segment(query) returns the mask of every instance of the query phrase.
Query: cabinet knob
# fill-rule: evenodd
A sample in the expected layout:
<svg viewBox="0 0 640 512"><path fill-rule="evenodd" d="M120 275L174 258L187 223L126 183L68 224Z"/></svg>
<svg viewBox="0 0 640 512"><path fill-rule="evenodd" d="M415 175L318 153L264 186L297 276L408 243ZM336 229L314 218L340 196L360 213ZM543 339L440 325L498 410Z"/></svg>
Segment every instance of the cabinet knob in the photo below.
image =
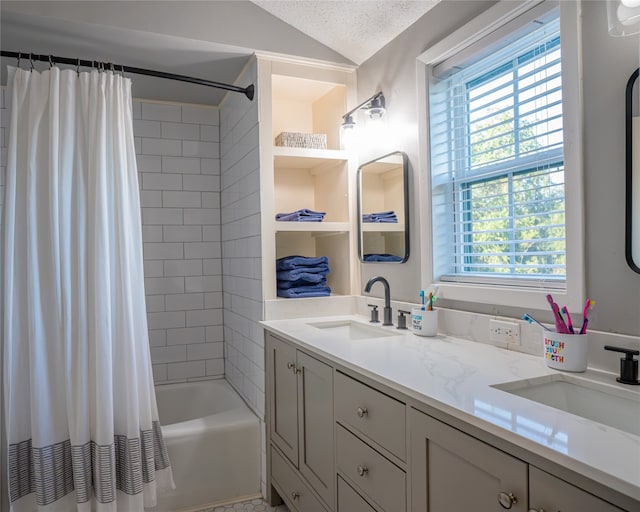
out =
<svg viewBox="0 0 640 512"><path fill-rule="evenodd" d="M300 493L296 491L294 491L290 493L292 500L296 500L300 497Z"/></svg>
<svg viewBox="0 0 640 512"><path fill-rule="evenodd" d="M362 418L368 414L368 409L365 407L358 407L356 413L358 417Z"/></svg>
<svg viewBox="0 0 640 512"><path fill-rule="evenodd" d="M512 505L518 503L517 497L512 493L500 492L498 496L498 501L501 506L505 509L511 509Z"/></svg>
<svg viewBox="0 0 640 512"><path fill-rule="evenodd" d="M363 477L367 474L369 470L366 466L360 465L358 465L357 470L359 476Z"/></svg>
<svg viewBox="0 0 640 512"><path fill-rule="evenodd" d="M300 372L300 371L299 367L298 369L295 363L291 362L290 361L287 365L287 368L293 371L294 374L296 374Z"/></svg>

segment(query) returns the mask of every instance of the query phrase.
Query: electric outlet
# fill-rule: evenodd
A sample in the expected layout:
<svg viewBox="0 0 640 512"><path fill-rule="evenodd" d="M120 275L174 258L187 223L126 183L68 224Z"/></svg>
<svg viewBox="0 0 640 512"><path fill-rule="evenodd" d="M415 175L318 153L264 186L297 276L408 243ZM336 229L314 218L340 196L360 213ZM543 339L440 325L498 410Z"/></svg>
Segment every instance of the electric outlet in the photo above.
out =
<svg viewBox="0 0 640 512"><path fill-rule="evenodd" d="M520 324L513 322L508 322L491 319L490 322L490 340L493 341L510 343L520 345Z"/></svg>

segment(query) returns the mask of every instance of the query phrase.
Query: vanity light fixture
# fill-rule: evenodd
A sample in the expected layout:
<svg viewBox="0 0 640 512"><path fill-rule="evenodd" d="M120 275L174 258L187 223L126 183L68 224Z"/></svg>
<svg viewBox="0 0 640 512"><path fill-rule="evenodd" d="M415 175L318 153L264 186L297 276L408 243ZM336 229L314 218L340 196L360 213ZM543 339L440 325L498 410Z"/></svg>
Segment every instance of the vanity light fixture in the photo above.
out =
<svg viewBox="0 0 640 512"><path fill-rule="evenodd" d="M385 112L385 98L381 90L342 116L343 120L342 127L343 130L350 130L354 129L356 124L354 118L354 114L360 109L368 111L369 117L372 120L378 120L382 118Z"/></svg>
<svg viewBox="0 0 640 512"><path fill-rule="evenodd" d="M343 149L352 149L356 140L355 132L356 122L354 118L357 111L361 109L367 111L369 115L369 119L373 121L380 121L385 112L385 100L381 90L368 98L355 108L350 110L346 114L342 116L342 123L340 137L341 145Z"/></svg>
<svg viewBox="0 0 640 512"><path fill-rule="evenodd" d="M640 32L640 0L607 0L607 11L609 34L613 36L626 36L636 34Z"/></svg>

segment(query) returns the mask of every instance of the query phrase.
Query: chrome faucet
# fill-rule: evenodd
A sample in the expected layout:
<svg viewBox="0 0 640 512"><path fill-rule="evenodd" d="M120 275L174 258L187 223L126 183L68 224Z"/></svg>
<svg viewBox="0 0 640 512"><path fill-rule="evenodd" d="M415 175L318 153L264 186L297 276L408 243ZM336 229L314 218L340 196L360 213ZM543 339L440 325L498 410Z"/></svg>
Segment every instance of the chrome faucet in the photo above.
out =
<svg viewBox="0 0 640 512"><path fill-rule="evenodd" d="M389 326L393 325L392 320L392 310L390 304L390 287L388 281L384 277L380 276L375 276L370 279L367 283L364 290L365 292L369 293L373 284L377 282L381 282L384 287L385 294L384 298L385 304L383 312L383 326Z"/></svg>

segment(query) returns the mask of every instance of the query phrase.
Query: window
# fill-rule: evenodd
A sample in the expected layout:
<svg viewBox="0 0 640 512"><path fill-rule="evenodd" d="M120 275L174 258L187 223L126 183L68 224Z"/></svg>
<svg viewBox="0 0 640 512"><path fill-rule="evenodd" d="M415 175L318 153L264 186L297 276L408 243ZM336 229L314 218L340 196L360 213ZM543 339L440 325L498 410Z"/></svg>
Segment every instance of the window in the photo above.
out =
<svg viewBox="0 0 640 512"><path fill-rule="evenodd" d="M432 270L431 280L437 283L527 290L560 293L575 295L577 305L583 295L582 272L582 187L579 150L579 104L580 98L579 79L572 75L580 69L576 43L563 32L577 36L577 15L572 23L561 22L561 10L566 8L550 2L525 7L514 14L508 2L502 2L474 21L476 27L497 12L505 19L492 23L477 37L469 38L470 27L465 27L419 58L428 65L425 82L428 150L425 156L430 168L430 209ZM515 293L507 293L501 298L492 298L492 304L534 305L514 302ZM468 294L450 295L446 298L473 300ZM567 98L567 80L575 90L575 97ZM448 44L457 49L453 52L441 51ZM536 306L544 307L540 301L534 301Z"/></svg>

